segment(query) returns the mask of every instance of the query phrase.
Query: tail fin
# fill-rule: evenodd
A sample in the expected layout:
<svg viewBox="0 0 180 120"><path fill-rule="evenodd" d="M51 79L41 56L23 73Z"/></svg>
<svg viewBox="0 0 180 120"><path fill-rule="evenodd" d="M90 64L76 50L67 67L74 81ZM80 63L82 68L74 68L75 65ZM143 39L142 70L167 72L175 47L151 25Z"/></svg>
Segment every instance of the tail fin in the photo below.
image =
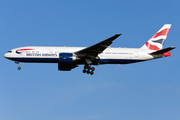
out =
<svg viewBox="0 0 180 120"><path fill-rule="evenodd" d="M157 33L144 44L141 48L142 49L157 50L161 50L163 47L164 42L167 36L171 26L171 24L165 24Z"/></svg>

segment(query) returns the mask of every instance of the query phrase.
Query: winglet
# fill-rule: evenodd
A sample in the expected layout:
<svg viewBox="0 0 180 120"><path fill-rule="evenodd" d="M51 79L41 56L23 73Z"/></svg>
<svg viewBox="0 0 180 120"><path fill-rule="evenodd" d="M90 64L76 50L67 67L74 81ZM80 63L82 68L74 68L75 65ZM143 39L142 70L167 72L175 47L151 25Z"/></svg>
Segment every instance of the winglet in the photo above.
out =
<svg viewBox="0 0 180 120"><path fill-rule="evenodd" d="M123 35L121 34L114 34L118 36Z"/></svg>

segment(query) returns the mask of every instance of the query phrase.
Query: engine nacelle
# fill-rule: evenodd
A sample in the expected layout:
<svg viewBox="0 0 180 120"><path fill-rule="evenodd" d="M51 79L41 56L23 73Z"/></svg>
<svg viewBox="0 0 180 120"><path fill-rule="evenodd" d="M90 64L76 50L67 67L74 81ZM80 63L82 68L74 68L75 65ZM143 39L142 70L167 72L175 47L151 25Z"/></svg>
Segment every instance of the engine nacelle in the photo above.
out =
<svg viewBox="0 0 180 120"><path fill-rule="evenodd" d="M79 67L74 63L72 62L78 60L78 59L79 58L74 55L72 54L74 53L60 53L59 56L58 70L69 71L74 68L77 67Z"/></svg>
<svg viewBox="0 0 180 120"><path fill-rule="evenodd" d="M72 63L72 62L77 60L77 58L72 54L74 53L60 53L59 56L59 62L62 63Z"/></svg>

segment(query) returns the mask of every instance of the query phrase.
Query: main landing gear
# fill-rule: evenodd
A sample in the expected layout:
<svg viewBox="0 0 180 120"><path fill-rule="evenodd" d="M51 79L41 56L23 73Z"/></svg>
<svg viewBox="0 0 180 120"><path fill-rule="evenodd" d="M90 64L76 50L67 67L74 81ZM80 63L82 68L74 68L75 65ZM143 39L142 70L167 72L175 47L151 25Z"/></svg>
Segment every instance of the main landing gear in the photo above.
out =
<svg viewBox="0 0 180 120"><path fill-rule="evenodd" d="M84 68L83 73L85 73L93 75L94 73L95 68L90 66L91 65L84 65Z"/></svg>
<svg viewBox="0 0 180 120"><path fill-rule="evenodd" d="M15 61L15 62L18 66L18 70L21 70L20 63L19 61Z"/></svg>

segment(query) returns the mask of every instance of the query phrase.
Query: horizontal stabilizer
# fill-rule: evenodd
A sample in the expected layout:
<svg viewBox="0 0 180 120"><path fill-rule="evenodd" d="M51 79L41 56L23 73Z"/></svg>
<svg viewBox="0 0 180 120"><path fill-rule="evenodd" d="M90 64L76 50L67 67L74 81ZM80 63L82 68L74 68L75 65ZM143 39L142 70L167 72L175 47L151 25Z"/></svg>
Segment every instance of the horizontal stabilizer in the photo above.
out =
<svg viewBox="0 0 180 120"><path fill-rule="evenodd" d="M172 50L173 49L177 48L175 47L170 47L168 48L167 48L157 51L150 53L150 55L154 55L163 54Z"/></svg>

